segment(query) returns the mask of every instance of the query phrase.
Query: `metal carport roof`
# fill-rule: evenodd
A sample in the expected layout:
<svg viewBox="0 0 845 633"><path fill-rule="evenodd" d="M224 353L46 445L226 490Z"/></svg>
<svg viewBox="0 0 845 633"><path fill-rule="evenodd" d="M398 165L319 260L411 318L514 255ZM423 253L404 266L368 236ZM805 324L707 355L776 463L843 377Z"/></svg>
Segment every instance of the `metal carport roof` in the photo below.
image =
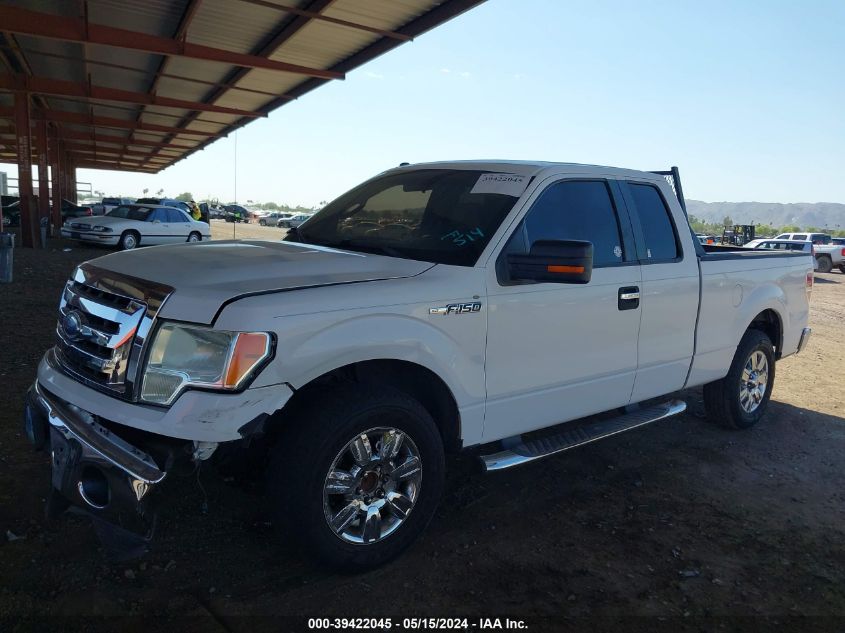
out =
<svg viewBox="0 0 845 633"><path fill-rule="evenodd" d="M0 0L0 162L18 163L23 245L32 246L37 242L37 218L50 216L56 230L61 222L61 198L76 199L75 172L77 167L155 173L191 155L219 138L330 81L344 78L346 73L475 6L485 0ZM32 164L38 164L38 210L35 214L32 181Z"/></svg>
<svg viewBox="0 0 845 633"><path fill-rule="evenodd" d="M66 154L75 167L107 168L154 173L186 157L237 128L336 78L476 5L484 0L86 0L4 0L0 5L0 114L0 124L0 160L17 160L17 149L12 124L15 115L12 92L33 94L31 119L47 121L49 138L65 141Z"/></svg>

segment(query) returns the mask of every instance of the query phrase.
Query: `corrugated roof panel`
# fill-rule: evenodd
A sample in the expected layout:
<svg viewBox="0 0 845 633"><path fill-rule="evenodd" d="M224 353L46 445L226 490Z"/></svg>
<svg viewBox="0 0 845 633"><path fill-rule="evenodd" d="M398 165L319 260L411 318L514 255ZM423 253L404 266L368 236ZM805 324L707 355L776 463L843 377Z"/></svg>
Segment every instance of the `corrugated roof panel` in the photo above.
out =
<svg viewBox="0 0 845 633"><path fill-rule="evenodd" d="M327 69L361 49L378 40L381 36L365 31L358 30L326 22L312 20L295 34L281 47L271 55L271 59L317 68Z"/></svg>
<svg viewBox="0 0 845 633"><path fill-rule="evenodd" d="M181 117L179 118L172 118L168 116L163 116L154 112L144 111L143 115L141 120L146 123L168 126L169 127L176 127L180 119L182 117L186 116L188 111L186 110L172 110L173 113L181 113Z"/></svg>
<svg viewBox="0 0 845 633"><path fill-rule="evenodd" d="M139 70L137 72L94 63L86 64L93 85L110 87L119 86L124 90L143 93L148 91L152 75L158 67L160 57L134 51L95 45L88 45L88 58L94 62L100 61L110 64L114 64Z"/></svg>
<svg viewBox="0 0 845 633"><path fill-rule="evenodd" d="M216 124L198 121L194 121L187 125L185 129L193 130L217 134L225 135L225 124Z"/></svg>
<svg viewBox="0 0 845 633"><path fill-rule="evenodd" d="M188 0L145 0L141 2L133 2L125 0L88 0L88 13L90 22L156 35L169 37L173 35L187 4ZM72 1L66 4L73 5Z"/></svg>
<svg viewBox="0 0 845 633"><path fill-rule="evenodd" d="M273 99L265 96L247 92L229 90L218 99L214 104L225 107L237 108L242 110L257 111L264 105Z"/></svg>
<svg viewBox="0 0 845 633"><path fill-rule="evenodd" d="M440 4L439 0L368 0L364 2L357 0L335 0L323 13L324 15L383 30L394 31Z"/></svg>
<svg viewBox="0 0 845 633"><path fill-rule="evenodd" d="M204 0L192 22L188 34L188 42L244 53L252 53L267 39L272 36L280 21L286 17L286 13L256 5L248 4L230 0ZM297 6L302 3L291 1L292 6Z"/></svg>
<svg viewBox="0 0 845 633"><path fill-rule="evenodd" d="M211 86L194 82L176 79L172 79L168 77L160 77L156 86L156 94L163 97L172 98L195 102L201 102L212 88Z"/></svg>
<svg viewBox="0 0 845 633"><path fill-rule="evenodd" d="M255 69L245 74L246 75L235 84L239 87L271 93L273 96L265 95L262 104L286 93L291 88L305 80L306 78L298 74L270 71L262 69Z"/></svg>

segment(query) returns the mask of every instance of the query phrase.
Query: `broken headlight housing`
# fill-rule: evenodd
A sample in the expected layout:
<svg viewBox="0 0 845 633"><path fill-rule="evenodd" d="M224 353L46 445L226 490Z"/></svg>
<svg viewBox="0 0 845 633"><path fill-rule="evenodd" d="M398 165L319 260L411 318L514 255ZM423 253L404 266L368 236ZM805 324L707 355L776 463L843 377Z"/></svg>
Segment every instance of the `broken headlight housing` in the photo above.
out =
<svg viewBox="0 0 845 633"><path fill-rule="evenodd" d="M264 332L238 332L217 330L205 327L166 323L159 328L152 345L144 373L141 398L145 402L169 406L187 387L224 391L237 391L242 389L272 355L273 339L271 334Z"/></svg>

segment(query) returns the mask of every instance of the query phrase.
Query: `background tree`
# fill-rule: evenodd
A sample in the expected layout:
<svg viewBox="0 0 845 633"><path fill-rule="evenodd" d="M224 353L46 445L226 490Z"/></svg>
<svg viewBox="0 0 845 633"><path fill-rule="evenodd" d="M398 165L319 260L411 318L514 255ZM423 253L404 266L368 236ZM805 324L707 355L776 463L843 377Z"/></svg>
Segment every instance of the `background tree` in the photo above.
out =
<svg viewBox="0 0 845 633"><path fill-rule="evenodd" d="M164 188L160 189L156 192L157 194L157 196L161 197L164 193Z"/></svg>
<svg viewBox="0 0 845 633"><path fill-rule="evenodd" d="M145 195L145 198L149 190L148 188L144 188L142 191L144 197Z"/></svg>
<svg viewBox="0 0 845 633"><path fill-rule="evenodd" d="M187 202L188 202L194 199L192 194L189 192L184 192L177 195L175 199L180 201Z"/></svg>
<svg viewBox="0 0 845 633"><path fill-rule="evenodd" d="M722 225L723 227L734 226L734 222L731 216L725 216L723 220Z"/></svg>

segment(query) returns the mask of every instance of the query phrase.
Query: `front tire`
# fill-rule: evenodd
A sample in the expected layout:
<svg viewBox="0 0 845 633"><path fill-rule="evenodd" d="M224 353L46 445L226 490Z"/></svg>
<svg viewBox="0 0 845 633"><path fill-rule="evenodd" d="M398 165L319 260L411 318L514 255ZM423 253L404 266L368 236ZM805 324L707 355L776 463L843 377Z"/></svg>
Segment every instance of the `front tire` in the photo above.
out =
<svg viewBox="0 0 845 633"><path fill-rule="evenodd" d="M826 256L817 256L818 268L818 272L823 273L830 273L833 267L832 260L830 257Z"/></svg>
<svg viewBox="0 0 845 633"><path fill-rule="evenodd" d="M120 250L134 250L140 243L140 235L135 231L126 231L122 234L118 244Z"/></svg>
<svg viewBox="0 0 845 633"><path fill-rule="evenodd" d="M842 274L845 274L845 264L840 264L839 269Z"/></svg>
<svg viewBox="0 0 845 633"><path fill-rule="evenodd" d="M188 237L187 242L192 243L200 242L202 238L200 233L196 232L191 232Z"/></svg>
<svg viewBox="0 0 845 633"><path fill-rule="evenodd" d="M304 551L331 567L353 571L374 568L397 556L414 542L433 517L442 492L445 469L443 444L436 425L430 415L420 403L404 393L389 387L372 388L356 384L339 388L309 405L300 406L286 423L290 431L284 434L271 452L268 473L268 490L271 509L290 537L296 539Z"/></svg>
<svg viewBox="0 0 845 633"><path fill-rule="evenodd" d="M764 332L754 329L748 329L739 343L727 376L720 380L705 385L703 390L705 407L708 418L721 426L731 429L746 429L755 425L764 415L768 406L775 377L775 357L772 342Z"/></svg>

